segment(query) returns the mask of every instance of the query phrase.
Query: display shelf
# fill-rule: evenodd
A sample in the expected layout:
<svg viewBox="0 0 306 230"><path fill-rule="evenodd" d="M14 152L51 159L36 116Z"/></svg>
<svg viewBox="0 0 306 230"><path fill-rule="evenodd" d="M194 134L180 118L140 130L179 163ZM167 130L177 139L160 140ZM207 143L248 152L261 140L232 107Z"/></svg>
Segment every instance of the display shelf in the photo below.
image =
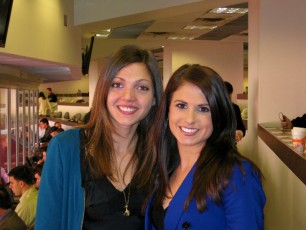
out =
<svg viewBox="0 0 306 230"><path fill-rule="evenodd" d="M293 147L291 140L291 130L284 130L278 127L277 123L262 123L258 125L258 135L268 146L286 165L306 186L306 153L302 154L297 153Z"/></svg>
<svg viewBox="0 0 306 230"><path fill-rule="evenodd" d="M248 98L248 94L237 94L237 99L243 100L247 100Z"/></svg>

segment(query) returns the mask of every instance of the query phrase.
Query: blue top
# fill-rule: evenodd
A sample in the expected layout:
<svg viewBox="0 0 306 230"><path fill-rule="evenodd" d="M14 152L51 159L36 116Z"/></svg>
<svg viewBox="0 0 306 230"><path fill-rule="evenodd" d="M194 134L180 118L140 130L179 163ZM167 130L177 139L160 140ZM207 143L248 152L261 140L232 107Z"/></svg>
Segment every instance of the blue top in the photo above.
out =
<svg viewBox="0 0 306 230"><path fill-rule="evenodd" d="M47 154L47 158L43 169L38 196L37 211L35 226L35 230L75 230L82 229L83 216L84 212L84 192L82 186L80 159L80 148L79 133L80 129L72 129L61 133L51 139L51 141L48 146Z"/></svg>
<svg viewBox="0 0 306 230"><path fill-rule="evenodd" d="M266 200L260 179L252 170L250 162L244 161L243 166L245 170L245 175L243 175L238 166L235 166L227 188L222 193L222 203L218 206L209 198L206 199L208 209L200 214L197 209L195 200L193 199L189 206L188 211L184 212L184 203L192 187L193 176L195 169L195 165L191 170L186 177L171 201L167 210L164 221L164 230L187 229L223 230L228 229L241 230L239 229L257 230L264 229L264 216L263 211ZM151 213L152 199L146 211L145 224L145 230L155 230L155 229L151 221Z"/></svg>

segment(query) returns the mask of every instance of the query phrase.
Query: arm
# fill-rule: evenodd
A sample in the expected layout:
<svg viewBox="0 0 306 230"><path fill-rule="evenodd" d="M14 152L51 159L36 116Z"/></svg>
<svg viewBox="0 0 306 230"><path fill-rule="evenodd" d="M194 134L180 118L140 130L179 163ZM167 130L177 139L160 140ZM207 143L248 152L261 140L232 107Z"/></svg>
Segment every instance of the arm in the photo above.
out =
<svg viewBox="0 0 306 230"><path fill-rule="evenodd" d="M37 208L37 213L36 218L35 229L40 230L46 229L55 230L61 230L61 220L64 201L63 200L64 195L63 194L63 163L61 157L61 153L59 143L54 139L48 147L47 159L44 165L39 191L38 197Z"/></svg>
<svg viewBox="0 0 306 230"><path fill-rule="evenodd" d="M266 200L265 196L260 179L256 174L252 172L251 165L245 162L243 165L245 170L245 175L243 175L239 168L235 167L228 187L226 189L223 194L223 201L226 218L227 225L227 229L242 229L257 230L264 229L264 216L263 211Z"/></svg>
<svg viewBox="0 0 306 230"><path fill-rule="evenodd" d="M235 104L233 104L233 106L235 113L237 125L236 132L236 142L240 141L245 135L246 130L242 120L241 113L239 106Z"/></svg>

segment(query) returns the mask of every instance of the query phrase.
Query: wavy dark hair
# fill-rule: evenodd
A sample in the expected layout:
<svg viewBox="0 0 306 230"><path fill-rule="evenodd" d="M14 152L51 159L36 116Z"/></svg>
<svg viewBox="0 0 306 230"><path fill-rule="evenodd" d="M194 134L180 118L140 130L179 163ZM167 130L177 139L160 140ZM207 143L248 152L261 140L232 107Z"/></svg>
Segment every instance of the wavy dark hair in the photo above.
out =
<svg viewBox="0 0 306 230"><path fill-rule="evenodd" d="M133 177L133 185L139 188L148 184L152 177L151 173L153 166L156 161L155 156L147 153L147 138L148 130L156 113L157 107L160 103L163 89L159 66L154 56L148 51L133 45L128 45L121 48L109 58L102 71L99 79L97 83L93 102L88 123L84 127L85 132L88 139L86 158L88 160L92 175L95 177L99 177L105 175L113 179L112 170L113 157L114 149L112 135L116 131L111 121L109 113L106 106L109 89L113 80L121 69L133 63L144 63L150 75L153 85L155 103L151 108L148 114L139 124L136 131L138 135L138 140L136 146L135 152L128 165L128 167L137 162L135 173Z"/></svg>
<svg viewBox="0 0 306 230"><path fill-rule="evenodd" d="M150 140L156 147L158 175L156 181L155 191L156 195L152 205L154 209L161 205L167 189L169 189L169 179L171 174L177 167L180 162L176 139L171 132L168 123L169 106L174 92L186 82L193 84L200 88L207 100L210 107L213 127L213 131L202 150L196 164L196 167L193 179L193 185L185 203L184 209L187 210L191 200L195 199L199 211L202 212L207 208L206 197L213 199L217 204L221 204L221 192L228 184L234 165L239 165L244 174L242 161L247 159L237 152L235 140L236 118L222 78L211 68L199 65L191 65L185 64L175 71L169 81L166 88L154 123L150 132ZM252 163L256 171L261 175L259 169Z"/></svg>

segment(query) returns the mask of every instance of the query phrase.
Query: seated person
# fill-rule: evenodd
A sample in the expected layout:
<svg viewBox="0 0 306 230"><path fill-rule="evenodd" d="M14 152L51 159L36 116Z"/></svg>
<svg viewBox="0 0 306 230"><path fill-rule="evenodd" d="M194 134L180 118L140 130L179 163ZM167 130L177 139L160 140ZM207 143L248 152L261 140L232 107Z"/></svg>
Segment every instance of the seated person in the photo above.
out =
<svg viewBox="0 0 306 230"><path fill-rule="evenodd" d="M51 134L49 134L53 137L59 133L65 130L61 129L63 128L58 128L55 126L54 125L51 129Z"/></svg>
<svg viewBox="0 0 306 230"><path fill-rule="evenodd" d="M5 229L10 230L8 229L17 230L25 230L28 228L27 227L23 221L12 208L12 201L8 191L7 190L4 185L0 185L0 229Z"/></svg>
<svg viewBox="0 0 306 230"><path fill-rule="evenodd" d="M62 128L62 127L61 123L57 121L57 122L54 123L54 126L58 128Z"/></svg>
<svg viewBox="0 0 306 230"><path fill-rule="evenodd" d="M40 138L40 142L43 143L45 143L50 141L52 137L50 134L51 134L51 127L49 126L49 122L47 118L42 118L40 121L39 125L43 130L44 128L45 132L43 136L43 137Z"/></svg>
<svg viewBox="0 0 306 230"><path fill-rule="evenodd" d="M36 180L35 183L35 187L38 191L40 183L41 179L41 176L43 167L43 163L42 163L40 164L39 164L35 167L34 172L34 176Z"/></svg>
<svg viewBox="0 0 306 230"><path fill-rule="evenodd" d="M306 128L306 113L304 114L303 115L303 116L295 118L296 119L291 120L287 117L284 115L282 115L282 118L281 125L283 128L287 128L292 129L290 128L297 127Z"/></svg>
<svg viewBox="0 0 306 230"><path fill-rule="evenodd" d="M38 193L34 186L34 175L32 169L24 165L20 165L10 170L9 175L8 173L10 183L9 187L13 192L14 196L19 197L19 202L15 210L17 214L24 222L28 227L34 224L36 215L36 209Z"/></svg>

